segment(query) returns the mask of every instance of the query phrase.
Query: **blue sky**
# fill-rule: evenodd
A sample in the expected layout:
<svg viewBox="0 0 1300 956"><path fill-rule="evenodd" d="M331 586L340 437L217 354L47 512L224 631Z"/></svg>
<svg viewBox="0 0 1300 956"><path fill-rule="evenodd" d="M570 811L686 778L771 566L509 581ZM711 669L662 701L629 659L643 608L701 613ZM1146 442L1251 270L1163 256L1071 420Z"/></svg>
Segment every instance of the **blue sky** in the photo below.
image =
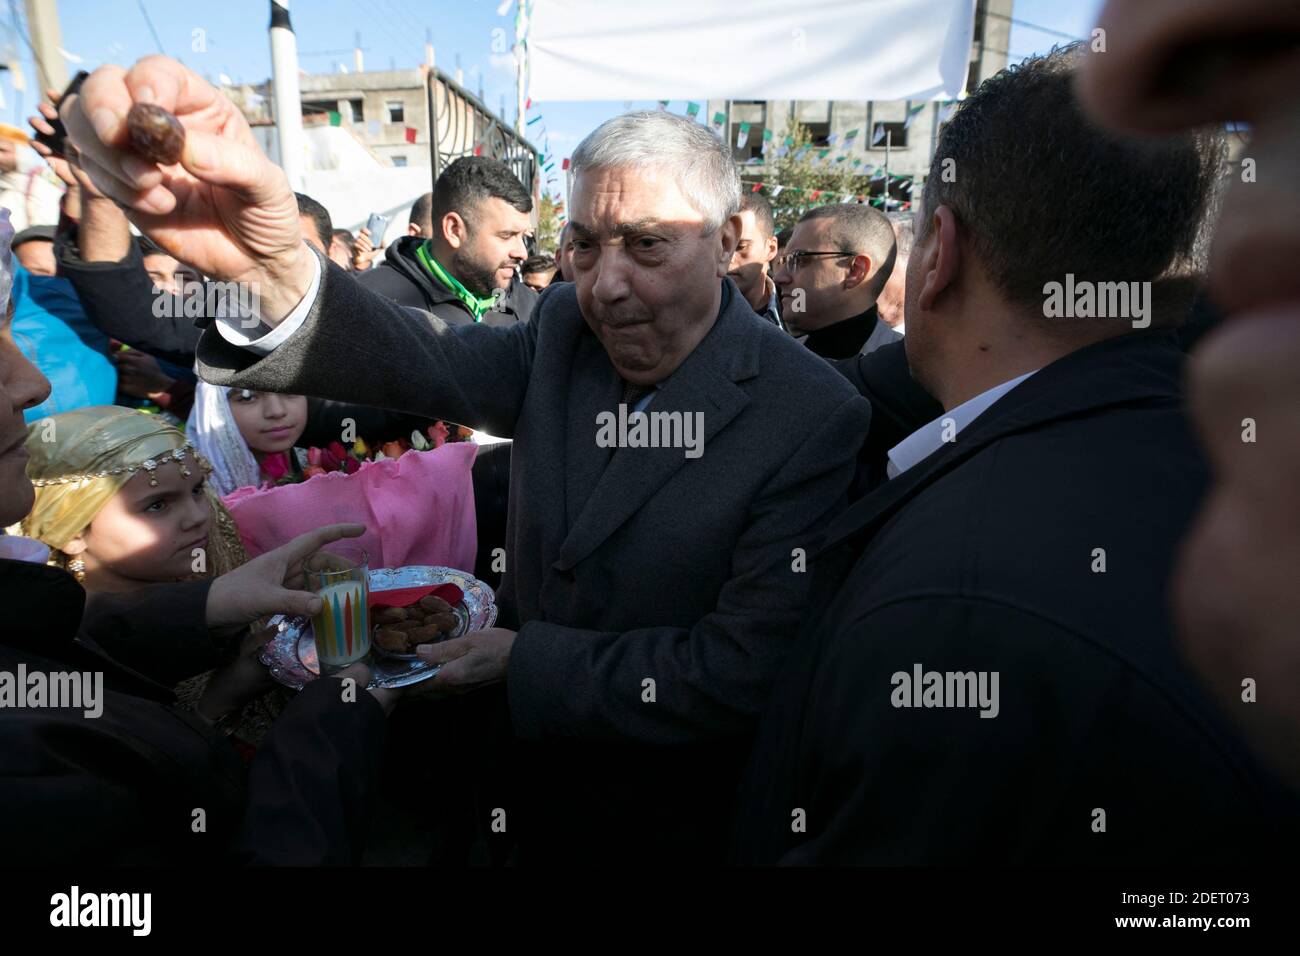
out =
<svg viewBox="0 0 1300 956"><path fill-rule="evenodd" d="M477 93L481 78L486 105L497 111L504 95L508 119L513 122L515 105L513 59L493 53L494 30L503 29L508 43L513 41L514 9L499 17L500 0L292 0L290 6L303 68L311 72L333 72L341 62L352 69L352 51L358 31L367 70L414 67L423 61L426 29L431 30L438 66L453 76L458 57L468 90ZM69 74L107 62L126 64L161 49L214 80L222 73L240 82L260 82L269 77L268 0L59 0L60 21ZM654 102L596 101L534 104L528 116L543 115L553 155L566 157L580 139L599 123L630 108L654 108ZM6 59L17 56L27 77L27 91L15 92L9 73L0 74L4 103L0 120L22 126L35 107L36 73L26 42L15 32L11 9L23 4L0 6L0 45ZM1016 0L1012 17L1073 36L1086 36L1102 5L1101 0ZM1047 49L1064 38L1013 23L1009 47L1013 61ZM202 31L203 52L193 50L195 31ZM684 113L684 102L672 102L669 109ZM727 5L743 17L744 3Z"/></svg>

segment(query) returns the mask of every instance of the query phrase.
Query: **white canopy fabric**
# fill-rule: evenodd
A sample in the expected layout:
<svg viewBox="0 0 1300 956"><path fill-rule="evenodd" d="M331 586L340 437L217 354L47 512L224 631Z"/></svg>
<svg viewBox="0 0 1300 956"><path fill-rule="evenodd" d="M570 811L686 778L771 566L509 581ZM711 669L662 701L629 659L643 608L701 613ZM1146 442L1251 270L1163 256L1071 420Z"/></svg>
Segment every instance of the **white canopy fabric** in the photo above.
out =
<svg viewBox="0 0 1300 956"><path fill-rule="evenodd" d="M781 99L951 99L962 93L968 71L976 0L749 0L744 4L713 0L535 0L528 37L530 95L534 100Z"/></svg>

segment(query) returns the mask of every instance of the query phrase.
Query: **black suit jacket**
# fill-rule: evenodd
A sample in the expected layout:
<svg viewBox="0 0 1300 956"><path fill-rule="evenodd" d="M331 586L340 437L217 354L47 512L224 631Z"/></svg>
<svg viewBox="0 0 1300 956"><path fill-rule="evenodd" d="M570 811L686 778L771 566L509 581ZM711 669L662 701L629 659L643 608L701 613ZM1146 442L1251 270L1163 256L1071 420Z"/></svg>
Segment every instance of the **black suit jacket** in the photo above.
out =
<svg viewBox="0 0 1300 956"><path fill-rule="evenodd" d="M386 728L382 710L369 694L359 693L357 703L342 702L337 681L315 682L288 706L264 741L245 780L242 764L228 742L176 708L168 685L214 666L218 650L203 624L209 582L154 586L133 594L97 597L94 612L83 620L86 594L67 573L41 565L0 559L0 603L7 611L0 642L0 671L9 674L87 672L103 674L102 714L88 718L83 707L0 708L0 832L7 865L86 863L195 865L217 860L264 864L311 865L359 861ZM205 829L195 832L195 809L203 809Z"/></svg>
<svg viewBox="0 0 1300 956"><path fill-rule="evenodd" d="M940 450L858 502L831 524L816 555L811 622L769 705L741 796L732 852L738 861L810 864L1060 863L1143 864L1241 860L1271 845L1277 795L1183 669L1172 639L1165 597L1175 549L1204 489L1207 473L1179 408L1180 355L1172 333L1138 333L1087 348L1054 362L1008 393ZM918 663L925 671L999 674L998 716L984 719L975 708L895 707L899 672L910 676Z"/></svg>
<svg viewBox="0 0 1300 956"><path fill-rule="evenodd" d="M703 453L689 458L682 448L607 448L597 441L599 417L622 404L623 383L603 346L584 320L571 283L545 290L532 321L503 328L447 324L434 317L415 317L369 292L328 262L320 296L301 327L267 357L232 346L211 328L199 348L201 373L220 384L332 394L451 418L514 439L500 625L517 629L506 682L512 726L528 750L523 781L531 790L508 825L521 839L521 857L554 861L640 859L722 859L726 843L725 817L760 709L804 611L810 577L791 568L843 502L870 409L826 363L753 314L730 279L724 279L719 315L708 334L654 395L651 410L701 417Z"/></svg>
<svg viewBox="0 0 1300 956"><path fill-rule="evenodd" d="M904 341L897 341L866 353L831 362L872 406L871 425L859 455L859 466L851 496L856 499L885 481L888 451L916 430L942 414L942 406L912 378L907 360Z"/></svg>
<svg viewBox="0 0 1300 956"><path fill-rule="evenodd" d="M198 341L211 318L178 314L155 316L153 307L156 297L137 244L133 242L127 256L119 262L84 262L66 235L55 236L59 275L70 280L89 319L100 331L150 355L185 368L193 368ZM413 430L424 431L430 420L381 408L332 401L311 397L308 406L308 421L299 444L323 447L341 438L345 418L354 421L356 434L373 444L408 437Z"/></svg>

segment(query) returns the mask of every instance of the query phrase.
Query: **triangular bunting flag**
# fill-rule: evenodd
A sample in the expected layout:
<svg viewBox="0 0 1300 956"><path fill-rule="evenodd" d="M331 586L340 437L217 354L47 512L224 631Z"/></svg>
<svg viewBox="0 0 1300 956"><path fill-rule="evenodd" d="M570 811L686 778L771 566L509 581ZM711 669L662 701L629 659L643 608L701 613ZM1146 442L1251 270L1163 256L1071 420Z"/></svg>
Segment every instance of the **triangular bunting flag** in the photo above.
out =
<svg viewBox="0 0 1300 956"><path fill-rule="evenodd" d="M906 118L904 122L904 129L908 128L911 124L912 120L925 109L927 104L923 103L908 110Z"/></svg>

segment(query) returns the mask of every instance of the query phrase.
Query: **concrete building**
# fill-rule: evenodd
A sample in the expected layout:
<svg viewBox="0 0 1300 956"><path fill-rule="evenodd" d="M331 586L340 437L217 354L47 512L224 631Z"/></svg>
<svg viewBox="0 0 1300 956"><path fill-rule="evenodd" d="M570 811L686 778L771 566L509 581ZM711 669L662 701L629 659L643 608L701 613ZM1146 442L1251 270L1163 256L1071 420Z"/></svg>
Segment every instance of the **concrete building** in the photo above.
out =
<svg viewBox="0 0 1300 956"><path fill-rule="evenodd" d="M772 129L773 137L769 156L794 122L808 127L814 145L824 147L835 136L834 155L863 160L860 168L884 166L886 149L885 135L876 136L888 132L890 175L909 176L921 182L928 171L944 109L940 102L823 100L817 101L770 100L766 101L712 100L707 105L706 123L719 112L727 116L726 135L746 180L762 180L767 166L762 151L764 127ZM1007 66L1013 0L978 0L966 89L973 90L981 81ZM748 139L743 145L737 146L741 123L749 123ZM849 131L859 130L847 148L842 149ZM922 109L907 123L910 110Z"/></svg>
<svg viewBox="0 0 1300 956"><path fill-rule="evenodd" d="M428 68L300 75L300 92L304 128L335 125L349 133L382 163L395 167L431 167L433 156L430 139L431 126L427 86ZM439 167L444 167L457 157L479 153L507 161L525 183L531 183L536 170L537 149L515 135L509 123L440 70L435 70ZM256 86L234 86L223 88L254 126L272 124L270 81Z"/></svg>
<svg viewBox="0 0 1300 956"><path fill-rule="evenodd" d="M532 144L516 135L507 123L451 78L436 69L430 86L428 67L405 70L300 75L300 92L303 116L302 190L326 205L338 226L355 230L375 211L390 217L389 239L404 232L412 202L432 188L437 173L461 156L484 155L501 160L532 190L535 204L540 200L540 155ZM279 161L269 81L258 85L228 85L221 89L248 118L254 137L274 163ZM436 124L430 122L430 98L436 105ZM436 151L430 140L430 129L436 125Z"/></svg>

